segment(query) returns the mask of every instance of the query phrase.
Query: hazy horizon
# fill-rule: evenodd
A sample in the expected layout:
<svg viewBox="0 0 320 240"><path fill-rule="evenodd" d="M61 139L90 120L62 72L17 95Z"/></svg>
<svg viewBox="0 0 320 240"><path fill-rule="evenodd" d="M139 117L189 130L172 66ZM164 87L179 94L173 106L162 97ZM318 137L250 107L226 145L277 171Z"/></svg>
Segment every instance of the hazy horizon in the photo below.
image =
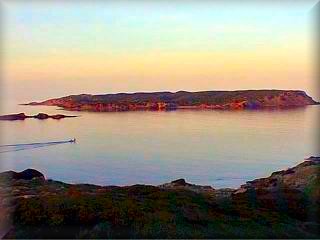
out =
<svg viewBox="0 0 320 240"><path fill-rule="evenodd" d="M75 94L100 94L126 92L192 91L278 89L285 90L302 90L316 100L320 100L315 74L315 33L316 25L312 10L318 1L306 0L293 3L286 1L279 3L264 1L231 2L213 1L193 2L121 1L62 3L33 1L28 3L17 1L4 1L2 5L3 58L1 90L1 100L35 101Z"/></svg>

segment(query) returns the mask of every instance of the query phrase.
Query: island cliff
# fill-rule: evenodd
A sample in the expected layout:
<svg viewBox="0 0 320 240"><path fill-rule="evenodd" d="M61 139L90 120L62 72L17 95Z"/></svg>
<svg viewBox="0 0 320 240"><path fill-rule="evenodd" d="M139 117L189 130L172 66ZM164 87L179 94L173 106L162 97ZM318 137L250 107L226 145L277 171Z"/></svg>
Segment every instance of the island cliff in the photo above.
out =
<svg viewBox="0 0 320 240"><path fill-rule="evenodd" d="M33 169L28 169L21 172L8 171L0 174L0 226L5 238L182 238L320 238L320 198L319 183L320 157L311 157L297 166L281 171L276 172L267 177L248 182L237 189L215 189L210 186L203 186L187 183L183 178L160 186L138 185L121 187L115 186L101 186L85 184L68 184L58 181L46 180L43 174Z"/></svg>
<svg viewBox="0 0 320 240"><path fill-rule="evenodd" d="M93 95L86 94L66 96L61 98L51 99L41 102L31 102L26 105L39 105L58 106L66 110L79 111L91 111L102 112L117 111L162 110L193 109L216 109L225 110L248 109L275 108L281 108L300 107L308 105L319 104L315 101L303 91L293 90L244 90L242 91L214 91L192 92L181 91L173 93L169 92L137 93L121 93L115 94Z"/></svg>

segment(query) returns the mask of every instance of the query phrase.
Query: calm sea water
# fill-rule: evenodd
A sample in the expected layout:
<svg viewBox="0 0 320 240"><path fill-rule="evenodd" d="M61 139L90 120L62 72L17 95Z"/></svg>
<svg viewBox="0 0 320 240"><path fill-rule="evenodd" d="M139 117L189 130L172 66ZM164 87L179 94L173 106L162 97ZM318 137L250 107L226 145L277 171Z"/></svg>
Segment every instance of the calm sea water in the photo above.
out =
<svg viewBox="0 0 320 240"><path fill-rule="evenodd" d="M4 104L1 109L2 114L22 112L33 114L40 112L51 113L76 114L82 117L58 120L41 120L30 119L23 121L0 121L1 139L1 145L12 144L69 140L74 137L78 140L76 144L69 143L47 146L29 147L24 150L11 147L8 152L0 152L0 170L23 170L27 168L34 168L44 173L46 177L71 183L88 183L108 185L159 184L180 178L184 178L191 183L211 185L215 187L237 187L246 181L270 175L274 171L287 168L301 162L305 157L318 154L318 117L320 113L320 106L312 106L301 109L274 111L183 111L161 112L130 112L108 113L73 112L59 110L55 107L33 106L18 106L14 104Z"/></svg>

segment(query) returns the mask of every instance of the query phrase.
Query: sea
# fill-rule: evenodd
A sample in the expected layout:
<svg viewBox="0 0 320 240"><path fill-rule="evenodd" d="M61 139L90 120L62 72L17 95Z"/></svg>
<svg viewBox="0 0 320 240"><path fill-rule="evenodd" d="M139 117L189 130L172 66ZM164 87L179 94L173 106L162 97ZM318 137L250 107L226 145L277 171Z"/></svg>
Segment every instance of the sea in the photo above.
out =
<svg viewBox="0 0 320 240"><path fill-rule="evenodd" d="M4 102L0 109L1 114L19 113L34 114L41 112L51 114L76 115L80 117L57 120L49 119L45 120L29 119L22 121L0 121L0 171L11 170L20 171L30 168L38 170L44 174L46 178L72 183L88 183L102 185L117 185L122 186L138 184L149 184L156 185L182 178L193 184L210 185L215 188L236 188L248 181L268 176L273 172L291 167L301 162L307 157L319 155L319 126L320 106L308 106L303 108L275 110L244 110L236 111L202 110L152 111L126 112L74 112L66 111L54 106L22 106L15 102ZM76 143L67 141L76 138Z"/></svg>

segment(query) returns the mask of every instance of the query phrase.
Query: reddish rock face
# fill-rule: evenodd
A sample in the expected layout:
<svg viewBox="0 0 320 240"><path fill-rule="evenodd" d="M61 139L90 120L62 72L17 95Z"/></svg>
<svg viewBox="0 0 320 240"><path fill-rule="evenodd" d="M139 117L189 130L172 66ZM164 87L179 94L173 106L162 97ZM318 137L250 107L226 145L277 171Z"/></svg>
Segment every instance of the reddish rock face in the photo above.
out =
<svg viewBox="0 0 320 240"><path fill-rule="evenodd" d="M255 109L268 108L276 108L299 107L308 105L319 104L302 91L268 90L247 90L245 91L217 91L195 92L177 92L175 93L167 92L121 94L91 95L86 94L69 96L56 99L52 99L38 103L33 102L29 105L41 105L58 106L68 110L81 111L110 112L113 111L139 111L143 110L156 111L163 111L181 109L206 109L229 110Z"/></svg>

